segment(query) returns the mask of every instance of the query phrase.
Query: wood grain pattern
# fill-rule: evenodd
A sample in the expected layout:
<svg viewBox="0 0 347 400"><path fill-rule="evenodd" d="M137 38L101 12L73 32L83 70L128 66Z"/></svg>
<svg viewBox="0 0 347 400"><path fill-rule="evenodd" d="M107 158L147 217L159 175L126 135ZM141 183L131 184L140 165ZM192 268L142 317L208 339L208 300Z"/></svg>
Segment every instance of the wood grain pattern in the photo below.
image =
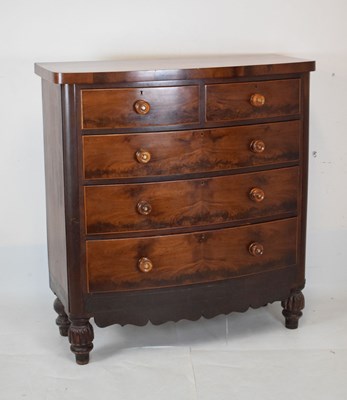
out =
<svg viewBox="0 0 347 400"><path fill-rule="evenodd" d="M225 79L255 76L262 76L308 72L315 69L315 61L273 54L244 54L242 55L210 56L158 59L126 60L83 62L67 62L35 63L35 72L44 79L61 84L72 84L83 83L90 84L120 82L153 81L179 79Z"/></svg>
<svg viewBox="0 0 347 400"><path fill-rule="evenodd" d="M157 183L93 186L85 187L86 229L86 234L92 234L131 231L140 231L178 227L197 226L249 220L259 217L279 215L290 212L295 213L297 208L298 194L297 189L299 178L299 171L297 167L292 167L277 170L211 178ZM250 191L256 187L261 188L265 193L265 199L259 203L250 199ZM143 200L150 204L151 210L148 215L141 215L137 210L137 204Z"/></svg>
<svg viewBox="0 0 347 400"><path fill-rule="evenodd" d="M296 238L297 222L296 218L267 223L198 233L134 239L104 240L100 241L87 241L87 264L90 292L104 292L116 290L138 290L146 288L153 288L182 285L219 280L267 271L296 264L297 242ZM148 273L140 272L137 266L138 260L143 257L148 257L153 265L153 269ZM257 257L250 254L248 248L250 243L257 241L264 246L264 254Z"/></svg>
<svg viewBox="0 0 347 400"><path fill-rule="evenodd" d="M206 122L245 120L295 115L301 113L300 98L300 79L289 79L287 80L266 81L258 82L236 83L206 85ZM265 104L261 107L256 107L252 106L250 101L251 97L255 92L265 96Z"/></svg>
<svg viewBox="0 0 347 400"><path fill-rule="evenodd" d="M81 90L82 106L82 129L94 129L139 127L154 126L171 126L183 124L199 123L199 86L193 86L161 87L102 89ZM150 111L143 115L136 112L134 106L139 100L143 100L150 104Z"/></svg>
<svg viewBox="0 0 347 400"><path fill-rule="evenodd" d="M151 177L167 175L179 175L204 172L231 170L248 167L276 164L299 160L299 139L301 131L301 121L286 122L227 128L150 133L83 136L83 161L84 177L89 180L143 177ZM136 158L136 152L142 149L150 152L150 160L146 163L139 163ZM266 149L260 153L251 152L250 145L255 140L263 140Z"/></svg>
<svg viewBox="0 0 347 400"><path fill-rule="evenodd" d="M305 282L305 250L308 150L309 72L316 68L313 61L269 55L256 56L210 57L188 59L87 63L36 63L35 70L43 79L43 93L50 279L51 288L60 298L54 303L61 332L65 335L68 329L71 346L78 363L87 364L93 340L93 330L88 320L94 316L97 325L106 326L114 323L143 325L150 321L156 324L183 319L195 320L203 316L207 318L234 311L242 312L275 301L282 301L287 328L296 328L304 302L300 292Z"/></svg>

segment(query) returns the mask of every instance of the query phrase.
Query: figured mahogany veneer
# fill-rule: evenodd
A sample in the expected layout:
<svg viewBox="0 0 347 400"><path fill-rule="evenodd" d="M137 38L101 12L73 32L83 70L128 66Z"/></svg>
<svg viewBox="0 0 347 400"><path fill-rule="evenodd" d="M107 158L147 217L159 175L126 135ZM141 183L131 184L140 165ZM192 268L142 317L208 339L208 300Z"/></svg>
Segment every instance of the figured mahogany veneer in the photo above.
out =
<svg viewBox="0 0 347 400"><path fill-rule="evenodd" d="M232 121L287 116L296 115L300 113L300 79L288 79L285 80L245 83L215 84L206 86L206 121ZM252 104L252 95L264 96L264 102L257 105Z"/></svg>
<svg viewBox="0 0 347 400"><path fill-rule="evenodd" d="M305 282L305 251L307 180L309 72L314 70L315 62L273 55L245 55L174 60L80 63L39 63L34 70L42 77L47 205L47 221L50 286L57 297L54 306L61 335L68 336L77 364L88 363L94 335L90 317L101 327L117 323L143 325L150 321L157 324L184 318L191 320L255 308L274 301L281 301L287 328L296 328L304 306L303 289Z"/></svg>
<svg viewBox="0 0 347 400"><path fill-rule="evenodd" d="M199 86L193 86L153 87L128 88L120 89L94 89L81 91L82 123L82 129L104 129L155 126L161 125L168 126L173 125L199 123ZM142 112L141 107L137 107L142 100L144 109Z"/></svg>
<svg viewBox="0 0 347 400"><path fill-rule="evenodd" d="M297 167L292 167L262 172L210 178L163 182L157 183L107 185L85 187L86 227L86 234L100 234L104 233L142 231L169 228L190 227L224 223L244 222L255 218L282 216L290 212L293 216L297 211L298 197L299 171ZM261 189L265 194L264 200L258 202L251 192L256 188ZM151 210L147 213L137 209L137 204L145 201Z"/></svg>
<svg viewBox="0 0 347 400"><path fill-rule="evenodd" d="M149 133L88 136L83 136L83 162L84 176L86 180L107 179L153 177L224 171L257 166L280 164L291 162L297 163L299 159L299 143L301 132L301 121L290 121L277 123L199 130ZM138 162L135 153L140 150L144 150L150 153L150 160L145 163ZM264 143L265 149L261 152L252 152L252 143L258 139Z"/></svg>
<svg viewBox="0 0 347 400"><path fill-rule="evenodd" d="M94 241L87 241L87 261L89 292L104 292L118 290L136 290L210 282L277 269L296 265L296 244L297 219L284 220L235 228L207 231L196 233L141 238ZM154 266L147 274L138 269L138 260L143 257L148 258ZM263 254L256 256L249 247L256 241L264 247Z"/></svg>

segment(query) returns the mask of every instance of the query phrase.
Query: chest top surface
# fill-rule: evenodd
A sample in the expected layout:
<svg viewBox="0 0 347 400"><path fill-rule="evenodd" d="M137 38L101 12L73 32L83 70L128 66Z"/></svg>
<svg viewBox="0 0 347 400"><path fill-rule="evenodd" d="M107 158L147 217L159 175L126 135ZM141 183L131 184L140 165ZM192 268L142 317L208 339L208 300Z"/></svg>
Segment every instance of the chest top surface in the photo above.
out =
<svg viewBox="0 0 347 400"><path fill-rule="evenodd" d="M84 84L140 81L171 79L195 79L232 78L252 76L263 76L281 74L299 73L313 71L315 67L315 61L272 54L244 54L242 55L233 55L183 58L118 60L83 62L67 62L35 63L35 72L44 79L59 84Z"/></svg>

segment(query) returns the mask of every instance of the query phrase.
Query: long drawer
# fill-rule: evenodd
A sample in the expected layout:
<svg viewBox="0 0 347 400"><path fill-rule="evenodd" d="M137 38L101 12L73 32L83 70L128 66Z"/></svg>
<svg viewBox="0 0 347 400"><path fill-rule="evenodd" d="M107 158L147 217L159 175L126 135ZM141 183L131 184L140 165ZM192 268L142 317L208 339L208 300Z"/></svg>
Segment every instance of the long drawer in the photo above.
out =
<svg viewBox="0 0 347 400"><path fill-rule="evenodd" d="M301 128L300 120L280 123L264 124L239 127L152 133L100 135L83 136L83 162L84 178L92 180L125 178L148 177L176 175L218 171L296 161L299 159L299 148Z"/></svg>
<svg viewBox="0 0 347 400"><path fill-rule="evenodd" d="M288 213L293 213L297 212L299 173L298 166L280 169L229 176L168 182L135 184L125 184L98 186L89 186L84 188L85 195L86 234L92 234L141 231L157 229L190 227L249 220L255 218L270 216L274 217Z"/></svg>
<svg viewBox="0 0 347 400"><path fill-rule="evenodd" d="M208 231L197 233L140 238L111 240L93 240L86 243L87 258L88 288L89 292L103 292L147 289L200 283L210 281L215 281L273 270L297 264L297 218L227 229Z"/></svg>

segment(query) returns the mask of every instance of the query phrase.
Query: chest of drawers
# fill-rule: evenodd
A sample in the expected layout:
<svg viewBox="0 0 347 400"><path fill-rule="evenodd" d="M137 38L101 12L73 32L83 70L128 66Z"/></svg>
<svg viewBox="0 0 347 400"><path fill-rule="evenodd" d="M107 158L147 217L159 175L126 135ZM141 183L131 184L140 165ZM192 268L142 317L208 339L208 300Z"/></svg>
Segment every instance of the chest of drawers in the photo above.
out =
<svg viewBox="0 0 347 400"><path fill-rule="evenodd" d="M54 303L60 334L68 336L78 364L88 363L94 333L89 320L93 317L97 326L105 327L114 323L143 325L150 321L155 324L182 319L192 320L260 307L270 302L281 301L287 328L296 328L304 306L305 230L307 183L309 72L314 70L315 62L272 55L261 55L134 62L41 63L35 65L35 72L42 77L49 265L51 288L57 297Z"/></svg>

